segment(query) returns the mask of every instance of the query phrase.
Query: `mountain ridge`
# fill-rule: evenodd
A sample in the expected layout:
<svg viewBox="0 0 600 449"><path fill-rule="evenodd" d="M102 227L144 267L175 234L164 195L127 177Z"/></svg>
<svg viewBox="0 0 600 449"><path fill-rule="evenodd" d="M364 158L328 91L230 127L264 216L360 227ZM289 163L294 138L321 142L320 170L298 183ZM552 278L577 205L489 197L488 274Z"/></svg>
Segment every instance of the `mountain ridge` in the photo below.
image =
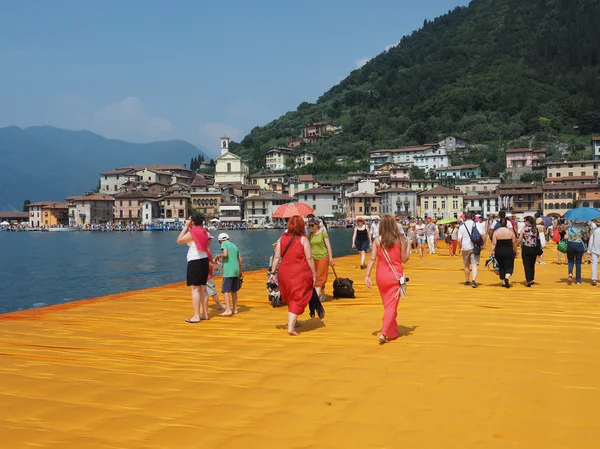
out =
<svg viewBox="0 0 600 449"><path fill-rule="evenodd" d="M73 131L49 126L34 126L26 128L9 126L0 129L0 210L21 210L24 201L56 200L63 201L69 195L79 195L96 187L101 172L123 166L136 165L151 165L167 163L182 165L189 165L191 159L207 151L182 140L172 140L142 143L133 143L115 139L109 139L88 130Z"/></svg>

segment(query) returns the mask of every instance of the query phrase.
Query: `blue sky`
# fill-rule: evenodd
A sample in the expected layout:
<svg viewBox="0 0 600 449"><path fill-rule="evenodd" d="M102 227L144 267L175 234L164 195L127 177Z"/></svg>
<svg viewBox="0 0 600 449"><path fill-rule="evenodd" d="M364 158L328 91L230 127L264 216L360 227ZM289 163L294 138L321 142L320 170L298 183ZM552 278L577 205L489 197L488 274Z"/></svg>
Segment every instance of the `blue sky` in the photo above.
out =
<svg viewBox="0 0 600 449"><path fill-rule="evenodd" d="M218 137L224 133L238 141L255 126L264 125L305 101L314 102L321 94L340 81L367 59L375 56L421 26L425 18L432 19L457 6L467 5L469 0L303 0L233 0L203 1L106 0L98 1L64 0L0 0L0 126L51 125L69 129L89 129L105 136L139 142L179 138L212 149L218 145Z"/></svg>

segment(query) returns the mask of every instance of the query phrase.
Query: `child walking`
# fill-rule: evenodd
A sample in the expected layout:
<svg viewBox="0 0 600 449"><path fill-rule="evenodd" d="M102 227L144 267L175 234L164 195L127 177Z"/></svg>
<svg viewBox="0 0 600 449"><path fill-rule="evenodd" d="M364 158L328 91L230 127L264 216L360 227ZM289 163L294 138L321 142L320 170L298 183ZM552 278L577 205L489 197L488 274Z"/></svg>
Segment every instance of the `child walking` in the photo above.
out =
<svg viewBox="0 0 600 449"><path fill-rule="evenodd" d="M231 316L238 313L237 304L237 293L241 286L243 267L243 260L239 254L237 246L229 241L229 237L227 233L222 233L218 235L218 240L221 245L222 253L214 258L215 263L224 268L223 269L222 292L224 296L226 306L226 310L219 315L221 316Z"/></svg>

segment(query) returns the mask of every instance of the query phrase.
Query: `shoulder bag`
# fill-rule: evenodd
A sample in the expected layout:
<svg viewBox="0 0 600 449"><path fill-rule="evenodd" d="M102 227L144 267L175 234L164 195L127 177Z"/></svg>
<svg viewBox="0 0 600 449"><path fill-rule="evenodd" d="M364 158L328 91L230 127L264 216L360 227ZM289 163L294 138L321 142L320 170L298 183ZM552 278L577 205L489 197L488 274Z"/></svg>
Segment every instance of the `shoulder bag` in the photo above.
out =
<svg viewBox="0 0 600 449"><path fill-rule="evenodd" d="M407 287L406 281L407 283L408 279L403 276L399 276L395 268L392 263L388 253L385 247L381 246L382 252L390 269L397 280L398 280L399 286L398 290L396 294L396 298L404 299Z"/></svg>

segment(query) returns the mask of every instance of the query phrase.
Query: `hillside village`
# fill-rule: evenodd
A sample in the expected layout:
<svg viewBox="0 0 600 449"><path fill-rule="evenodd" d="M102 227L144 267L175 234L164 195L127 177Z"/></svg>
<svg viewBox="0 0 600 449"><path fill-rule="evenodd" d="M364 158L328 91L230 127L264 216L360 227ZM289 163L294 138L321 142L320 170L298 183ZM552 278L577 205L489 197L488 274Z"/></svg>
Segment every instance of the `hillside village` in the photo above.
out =
<svg viewBox="0 0 600 449"><path fill-rule="evenodd" d="M485 217L505 209L515 213L540 212L548 216L560 216L573 207L600 207L598 168L600 161L600 137L591 138L593 160L546 162L546 151L523 148L505 150L507 173L516 177L528 172L544 172L546 177L542 184L504 184L502 178L482 177L479 165L452 165L453 155L467 151L470 143L462 137L449 136L436 143L392 149L376 149L369 152L369 170L348 173L345 180L318 180L311 174L290 175L286 170L316 163L316 154L305 145L336 131L336 127L323 123L310 123L302 131L300 148L294 148L296 141L288 142L289 147L273 147L265 153L264 171L250 173L248 164L239 156L229 151L230 139L225 136L220 139L220 156L216 159L214 174L200 174L184 166L174 165L134 166L115 168L100 173L98 191L82 195L70 196L63 201L46 200L28 204L28 212L1 212L0 219L27 223L32 228L65 226L82 228L112 223L146 226L180 222L194 212L219 220L223 226L234 227L244 225L262 227L271 223L274 210L281 204L297 201L306 203L315 209L318 215L330 219L351 221L360 216L370 219L383 214L391 214L404 218L412 216L439 218L457 217L465 211L473 211ZM414 172L429 174L428 178L415 179Z"/></svg>

